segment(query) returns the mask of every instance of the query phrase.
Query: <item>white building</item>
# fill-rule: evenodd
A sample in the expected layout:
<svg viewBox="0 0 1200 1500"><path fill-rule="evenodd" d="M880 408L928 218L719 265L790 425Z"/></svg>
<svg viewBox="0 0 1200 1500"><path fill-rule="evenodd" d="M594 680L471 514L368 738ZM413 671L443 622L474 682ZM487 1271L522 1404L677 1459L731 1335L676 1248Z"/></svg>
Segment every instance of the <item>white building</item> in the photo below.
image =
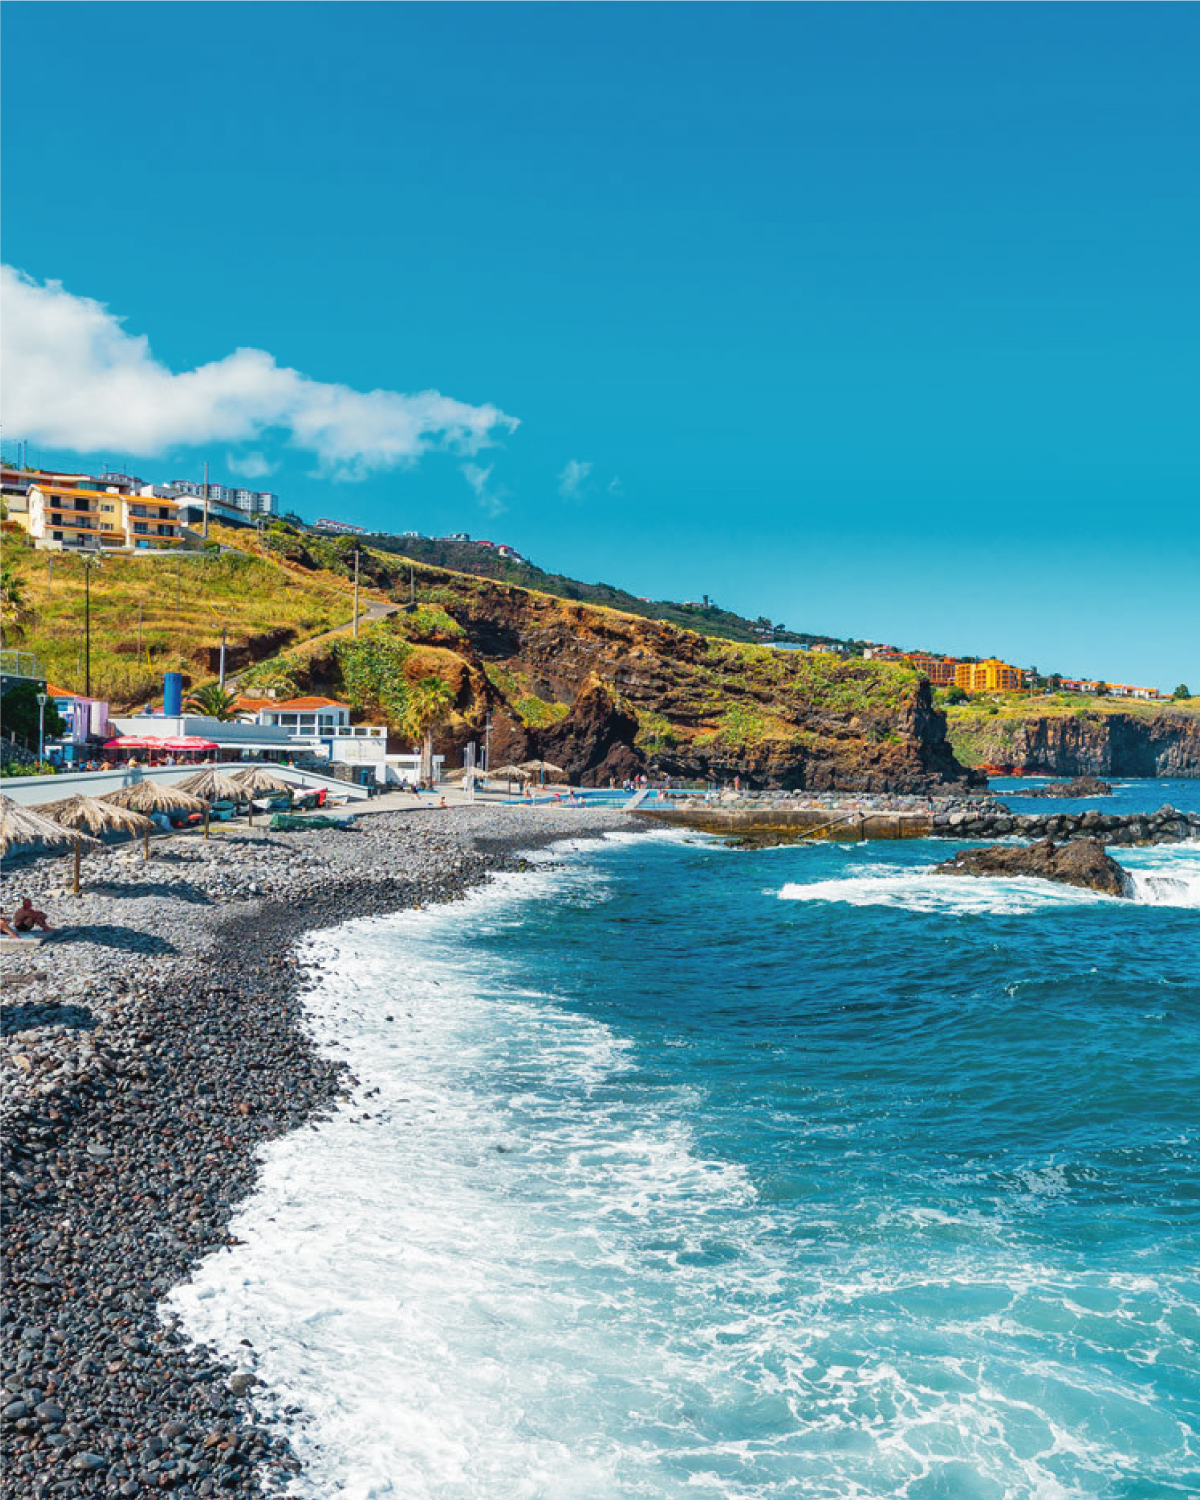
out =
<svg viewBox="0 0 1200 1500"><path fill-rule="evenodd" d="M279 496L271 492L257 492L247 489L211 483L206 487L210 506L228 506L248 515L277 515L279 510ZM169 487L175 494L203 500L206 486L201 482L186 480L174 480Z"/></svg>
<svg viewBox="0 0 1200 1500"><path fill-rule="evenodd" d="M418 782L420 775L420 752L389 752L387 725L350 724L350 705L320 696L305 696L281 701L241 699L238 708L265 732L288 734L290 750L340 764L361 767L368 778L381 785ZM445 757L433 756L433 779L441 780Z"/></svg>

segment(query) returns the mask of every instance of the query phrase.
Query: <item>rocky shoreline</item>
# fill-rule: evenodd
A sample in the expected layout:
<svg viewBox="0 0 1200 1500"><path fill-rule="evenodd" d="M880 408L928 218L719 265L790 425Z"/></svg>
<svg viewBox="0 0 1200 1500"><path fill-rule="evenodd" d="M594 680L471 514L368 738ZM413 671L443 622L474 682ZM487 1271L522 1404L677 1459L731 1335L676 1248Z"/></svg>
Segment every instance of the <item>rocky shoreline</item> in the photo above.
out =
<svg viewBox="0 0 1200 1500"><path fill-rule="evenodd" d="M632 825L620 812L483 806L362 816L356 831L276 835L252 828L164 841L148 864L126 847L85 859L85 894L76 901L63 893L65 859L44 859L6 871L0 906L7 911L26 893L69 928L46 943L4 948L2 1197L4 1217L3 1494L15 1500L60 1496L260 1496L280 1493L297 1464L282 1436L258 1420L247 1397L254 1377L232 1372L159 1319L159 1302L201 1258L229 1242L229 1216L256 1182L256 1150L266 1140L312 1121L346 1095L354 1080L313 1048L302 1023L303 972L293 950L302 934L356 917L457 898L499 869L517 866L521 851L571 836L591 837Z"/></svg>

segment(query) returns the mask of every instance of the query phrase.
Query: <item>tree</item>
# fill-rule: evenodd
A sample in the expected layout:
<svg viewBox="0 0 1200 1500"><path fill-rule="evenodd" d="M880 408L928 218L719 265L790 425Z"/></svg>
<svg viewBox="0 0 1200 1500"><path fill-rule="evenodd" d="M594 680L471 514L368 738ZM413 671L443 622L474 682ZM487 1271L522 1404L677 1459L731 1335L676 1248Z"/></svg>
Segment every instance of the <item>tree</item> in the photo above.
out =
<svg viewBox="0 0 1200 1500"><path fill-rule="evenodd" d="M26 596L24 583L11 567L5 567L0 570L0 621L9 631L11 636L20 637L26 614Z"/></svg>
<svg viewBox="0 0 1200 1500"><path fill-rule="evenodd" d="M1192 696L1190 692L1189 687L1182 683L1173 690L1172 698L1176 700L1187 699Z"/></svg>
<svg viewBox="0 0 1200 1500"><path fill-rule="evenodd" d="M39 706L37 698L41 686L31 680L22 680L8 690L0 703L0 715L5 735L12 735L27 748L36 752L39 745ZM46 738L55 738L65 733L68 726L57 710L53 701L48 699L44 711L44 731Z"/></svg>
<svg viewBox="0 0 1200 1500"><path fill-rule="evenodd" d="M1107 683L1103 681L1099 681L1095 684L1094 695L1098 697L1103 697L1108 695L1109 691L1109 687Z"/></svg>
<svg viewBox="0 0 1200 1500"><path fill-rule="evenodd" d="M187 698L185 706L188 710L207 716L221 722L231 722L236 716L234 706L237 701L237 694L229 691L217 683L210 683L192 691Z"/></svg>
<svg viewBox="0 0 1200 1500"><path fill-rule="evenodd" d="M944 703L951 705L955 705L967 701L968 695L962 687L956 684L951 684L945 689L944 696Z"/></svg>
<svg viewBox="0 0 1200 1500"><path fill-rule="evenodd" d="M410 686L404 728L421 742L421 760L420 777L423 782L433 782L433 733L449 718L453 705L453 694L447 683L440 677L432 676L417 681Z"/></svg>

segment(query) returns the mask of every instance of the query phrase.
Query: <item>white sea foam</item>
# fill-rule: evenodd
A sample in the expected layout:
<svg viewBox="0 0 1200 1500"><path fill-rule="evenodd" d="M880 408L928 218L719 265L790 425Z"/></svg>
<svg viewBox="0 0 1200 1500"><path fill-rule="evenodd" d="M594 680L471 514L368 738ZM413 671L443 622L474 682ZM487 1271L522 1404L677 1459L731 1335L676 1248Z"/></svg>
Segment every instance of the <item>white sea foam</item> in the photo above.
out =
<svg viewBox="0 0 1200 1500"><path fill-rule="evenodd" d="M789 882L773 894L788 901L835 902L858 906L886 906L926 913L997 915L1027 915L1062 907L1109 904L1121 898L1043 880L1024 877L973 877L940 875L932 866L875 865L854 865L846 876L807 882ZM1132 877L1135 903L1200 909L1200 854L1191 845L1116 851Z"/></svg>
<svg viewBox="0 0 1200 1500"><path fill-rule="evenodd" d="M857 906L885 906L926 913L1026 915L1053 908L1088 905L1118 899L1075 888L1029 878L956 877L937 874L932 868L874 867L868 872L808 883L787 883L776 893L780 899L792 901L836 902Z"/></svg>
<svg viewBox="0 0 1200 1500"><path fill-rule="evenodd" d="M307 1500L868 1500L1004 1494L1082 1500L1137 1467L1130 1453L1152 1451L1167 1468L1187 1460L1180 1428L1115 1376L1104 1389L1084 1388L1074 1360L1082 1340L1159 1340L1162 1320L1182 1313L1173 1289L1063 1273L1007 1246L994 1214L952 1214L931 1201L871 1206L855 1235L821 1203L782 1225L741 1167L703 1150L692 1122L704 1116L704 1098L690 1087L646 1078L627 1039L536 989L504 955L507 938L541 901L585 907L604 899L607 879L594 864L572 862L498 882L454 906L353 923L307 944L317 976L308 1005L318 1043L344 1059L358 1080L353 1101L320 1124L268 1145L259 1189L231 1226L242 1244L211 1256L168 1301L190 1334L258 1375L264 1408L291 1412L290 1433L305 1466L292 1491ZM1031 1197L1060 1191L1058 1164L1034 1163L1020 1185ZM895 881L915 872L859 872L842 884Z"/></svg>

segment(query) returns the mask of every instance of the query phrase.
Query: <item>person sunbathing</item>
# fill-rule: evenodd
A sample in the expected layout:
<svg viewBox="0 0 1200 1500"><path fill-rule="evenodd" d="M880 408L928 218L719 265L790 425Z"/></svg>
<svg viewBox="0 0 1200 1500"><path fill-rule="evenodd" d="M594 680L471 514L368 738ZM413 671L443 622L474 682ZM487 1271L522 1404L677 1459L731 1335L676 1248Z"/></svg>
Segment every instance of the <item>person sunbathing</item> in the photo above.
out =
<svg viewBox="0 0 1200 1500"><path fill-rule="evenodd" d="M45 932L54 930L45 913L34 908L30 899L27 895L14 913L11 922L12 927L17 933L32 932L36 927Z"/></svg>

